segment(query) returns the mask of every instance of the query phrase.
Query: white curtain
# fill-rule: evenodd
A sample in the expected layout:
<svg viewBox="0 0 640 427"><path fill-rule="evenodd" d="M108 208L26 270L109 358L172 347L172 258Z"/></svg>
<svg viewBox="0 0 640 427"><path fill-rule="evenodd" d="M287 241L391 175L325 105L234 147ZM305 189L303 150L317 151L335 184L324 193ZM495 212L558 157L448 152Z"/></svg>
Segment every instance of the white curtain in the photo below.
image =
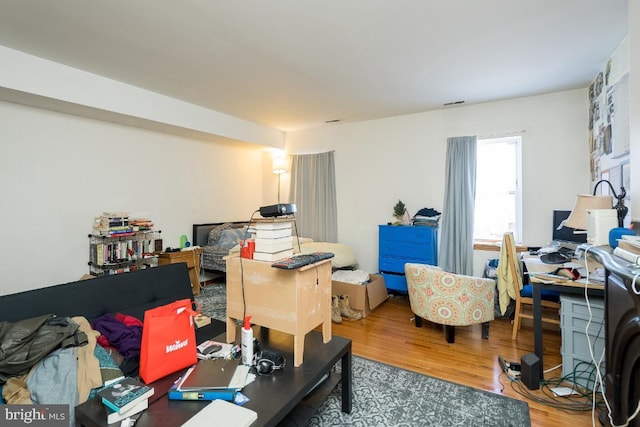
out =
<svg viewBox="0 0 640 427"><path fill-rule="evenodd" d="M316 154L292 155L291 171L290 200L296 203L297 211L296 215L297 221L298 235L302 237L309 237L316 241L337 242L337 214L334 151Z"/></svg>
<svg viewBox="0 0 640 427"><path fill-rule="evenodd" d="M474 210L476 187L477 136L448 137L445 176L445 189L442 220L442 228L439 265L446 271L460 274L473 275L473 240Z"/></svg>

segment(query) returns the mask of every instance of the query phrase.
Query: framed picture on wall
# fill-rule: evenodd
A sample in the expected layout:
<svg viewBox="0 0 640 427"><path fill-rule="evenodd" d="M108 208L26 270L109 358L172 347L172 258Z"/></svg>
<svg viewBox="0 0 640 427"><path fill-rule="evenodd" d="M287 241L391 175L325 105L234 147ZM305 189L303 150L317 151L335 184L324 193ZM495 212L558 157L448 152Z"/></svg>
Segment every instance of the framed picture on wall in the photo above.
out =
<svg viewBox="0 0 640 427"><path fill-rule="evenodd" d="M623 187L624 187L626 191L626 195L625 200L630 202L630 161L628 160L620 164L621 183Z"/></svg>

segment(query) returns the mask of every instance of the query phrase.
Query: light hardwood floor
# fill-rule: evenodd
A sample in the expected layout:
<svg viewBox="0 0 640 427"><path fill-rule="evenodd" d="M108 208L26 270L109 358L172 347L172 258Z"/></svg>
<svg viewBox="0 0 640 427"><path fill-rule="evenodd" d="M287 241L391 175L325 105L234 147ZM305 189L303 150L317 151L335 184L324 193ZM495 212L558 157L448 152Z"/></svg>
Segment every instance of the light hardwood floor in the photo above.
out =
<svg viewBox="0 0 640 427"><path fill-rule="evenodd" d="M581 426L600 425L596 413L593 425L591 412L568 412L535 402L521 396L512 389L510 380L504 375L498 361L498 356L502 356L506 361L519 361L522 355L533 352L533 329L523 325L515 342L511 338L512 325L509 320L498 319L491 322L489 340L481 339L481 325L456 328L455 344L447 344L442 327L425 321L421 328L415 328L407 296L393 296L368 316L358 321L345 320L340 324L332 323L332 334L352 338L353 354L438 378L526 401L529 405L532 427ZM558 330L544 330L544 370L561 364L560 346L561 338ZM545 378L561 377L561 368L546 374ZM533 392L536 396L544 397L541 391Z"/></svg>

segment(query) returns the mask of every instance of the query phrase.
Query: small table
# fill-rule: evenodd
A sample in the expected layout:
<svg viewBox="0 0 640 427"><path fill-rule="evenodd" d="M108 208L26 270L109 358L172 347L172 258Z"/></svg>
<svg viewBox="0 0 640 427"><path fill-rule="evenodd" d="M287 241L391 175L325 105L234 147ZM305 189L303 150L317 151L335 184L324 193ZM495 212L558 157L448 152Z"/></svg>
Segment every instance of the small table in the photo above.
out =
<svg viewBox="0 0 640 427"><path fill-rule="evenodd" d="M158 265L174 264L183 262L187 264L191 284L194 296L200 294L200 283L199 279L200 269L200 259L202 252L202 248L195 248L178 252L163 252L159 254Z"/></svg>
<svg viewBox="0 0 640 427"><path fill-rule="evenodd" d="M251 316L251 323L293 335L294 339L294 356L293 365L299 367L303 361L305 334L322 324L323 343L331 341L331 259L327 259L295 269L288 270L271 267L271 263L242 258L237 255L226 256L227 270L226 284L227 292L227 332L226 341L230 343L236 340L236 320L242 320L245 315Z"/></svg>

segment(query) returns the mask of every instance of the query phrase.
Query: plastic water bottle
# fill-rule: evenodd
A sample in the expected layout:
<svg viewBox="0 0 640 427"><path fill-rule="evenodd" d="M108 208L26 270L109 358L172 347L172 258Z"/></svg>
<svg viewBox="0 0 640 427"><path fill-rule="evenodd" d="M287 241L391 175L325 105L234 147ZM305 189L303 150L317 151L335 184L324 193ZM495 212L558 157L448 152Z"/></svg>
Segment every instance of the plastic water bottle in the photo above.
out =
<svg viewBox="0 0 640 427"><path fill-rule="evenodd" d="M242 361L243 365L251 366L253 361L253 331L250 322L251 316L245 316L241 333L241 347Z"/></svg>

